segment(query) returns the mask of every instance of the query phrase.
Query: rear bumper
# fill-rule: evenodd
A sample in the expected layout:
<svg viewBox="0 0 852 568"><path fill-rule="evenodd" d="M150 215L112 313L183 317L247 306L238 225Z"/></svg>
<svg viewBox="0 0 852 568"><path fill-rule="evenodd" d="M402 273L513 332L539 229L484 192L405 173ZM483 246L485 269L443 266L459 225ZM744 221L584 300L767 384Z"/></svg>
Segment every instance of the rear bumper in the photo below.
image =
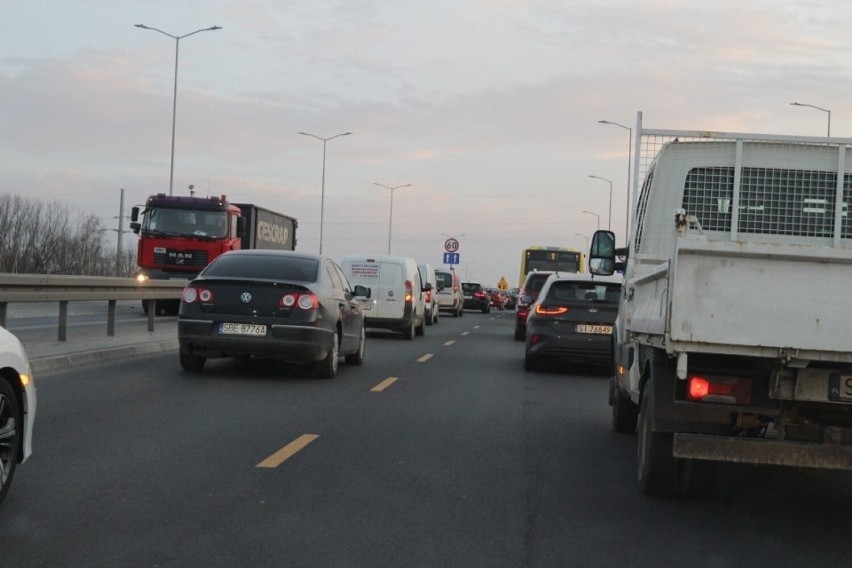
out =
<svg viewBox="0 0 852 568"><path fill-rule="evenodd" d="M542 333L534 329L527 329L526 333L530 347L528 352L530 356L537 357L568 358L573 360L599 363L607 363L612 360L611 345L611 335L573 334L558 335Z"/></svg>
<svg viewBox="0 0 852 568"><path fill-rule="evenodd" d="M400 318L387 318L365 317L365 326L369 328L379 328L400 331L408 329L411 324L412 316L408 317Z"/></svg>
<svg viewBox="0 0 852 568"><path fill-rule="evenodd" d="M838 470L852 470L852 447L845 445L835 445L747 438L695 434L675 433L674 438L673 455L677 458L756 464L801 467Z"/></svg>
<svg viewBox="0 0 852 568"><path fill-rule="evenodd" d="M203 357L212 358L245 355L276 357L293 362L306 364L321 361L328 355L331 338L334 332L328 329L315 327L284 325L268 325L266 337L257 337L226 335L219 335L217 322L202 320L178 320L178 340L180 349Z"/></svg>

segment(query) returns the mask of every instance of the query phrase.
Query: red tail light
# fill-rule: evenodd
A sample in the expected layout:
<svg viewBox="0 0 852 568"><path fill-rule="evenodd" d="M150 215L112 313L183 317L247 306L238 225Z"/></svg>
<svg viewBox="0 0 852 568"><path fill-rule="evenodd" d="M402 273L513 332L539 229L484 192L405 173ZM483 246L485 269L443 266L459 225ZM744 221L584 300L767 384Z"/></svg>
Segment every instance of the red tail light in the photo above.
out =
<svg viewBox="0 0 852 568"><path fill-rule="evenodd" d="M431 303L431 290L427 290L429 291L426 291L425 296L426 303Z"/></svg>
<svg viewBox="0 0 852 568"><path fill-rule="evenodd" d="M569 311L568 307L564 306L547 306L540 304L535 307L535 312L537 315L550 316L554 316L563 314Z"/></svg>
<svg viewBox="0 0 852 568"><path fill-rule="evenodd" d="M480 291L476 291L473 295L476 297L480 298L484 298L486 294L484 292Z"/></svg>
<svg viewBox="0 0 852 568"><path fill-rule="evenodd" d="M318 299L316 295L309 293L289 292L281 297L279 300L279 307L284 308L293 308L297 306L303 310L307 310L316 309L318 306Z"/></svg>
<svg viewBox="0 0 852 568"><path fill-rule="evenodd" d="M199 302L200 303L208 304L213 302L214 296L211 290L203 288L191 286L187 286L183 291L181 297L184 302L189 303Z"/></svg>
<svg viewBox="0 0 852 568"><path fill-rule="evenodd" d="M687 399L696 401L735 404L750 404L752 396L752 380L745 378L710 378L699 375L694 375L689 377L687 385Z"/></svg>
<svg viewBox="0 0 852 568"><path fill-rule="evenodd" d="M411 303L413 299L413 286L412 281L408 280L405 283L405 303Z"/></svg>

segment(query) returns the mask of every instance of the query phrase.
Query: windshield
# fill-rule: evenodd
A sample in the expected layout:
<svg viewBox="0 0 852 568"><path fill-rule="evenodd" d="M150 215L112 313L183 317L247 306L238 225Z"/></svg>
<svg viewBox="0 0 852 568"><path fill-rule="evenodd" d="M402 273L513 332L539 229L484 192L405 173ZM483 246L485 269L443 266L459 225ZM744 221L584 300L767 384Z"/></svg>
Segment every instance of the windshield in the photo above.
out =
<svg viewBox="0 0 852 568"><path fill-rule="evenodd" d="M173 235L196 236L218 238L223 238L227 236L227 211L218 211L183 209L170 209L153 207L146 210L142 232L154 235Z"/></svg>

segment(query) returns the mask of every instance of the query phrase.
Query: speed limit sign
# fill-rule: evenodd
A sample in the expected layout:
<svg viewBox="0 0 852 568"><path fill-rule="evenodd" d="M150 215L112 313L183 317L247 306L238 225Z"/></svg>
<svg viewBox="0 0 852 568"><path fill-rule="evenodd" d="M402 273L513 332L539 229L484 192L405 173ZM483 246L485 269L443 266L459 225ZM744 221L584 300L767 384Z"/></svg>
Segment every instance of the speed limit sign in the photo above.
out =
<svg viewBox="0 0 852 568"><path fill-rule="evenodd" d="M445 246L444 244L445 251L452 253L458 251L460 247L459 241L454 238L450 238L445 241Z"/></svg>

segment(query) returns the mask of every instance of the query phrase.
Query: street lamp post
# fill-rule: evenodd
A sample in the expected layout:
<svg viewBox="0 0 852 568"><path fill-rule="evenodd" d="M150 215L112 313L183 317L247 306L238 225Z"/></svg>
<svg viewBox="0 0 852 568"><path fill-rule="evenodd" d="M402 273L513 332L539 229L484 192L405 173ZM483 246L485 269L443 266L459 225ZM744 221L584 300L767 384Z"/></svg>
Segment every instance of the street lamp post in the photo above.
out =
<svg viewBox="0 0 852 568"><path fill-rule="evenodd" d="M464 262L465 268L465 281L469 281L470 279L470 271L469 266L476 263L476 261L473 261L469 262Z"/></svg>
<svg viewBox="0 0 852 568"><path fill-rule="evenodd" d="M322 254L323 233L324 223L324 194L325 180L326 158L326 142L335 138L352 134L352 132L341 133L327 138L323 138L306 132L301 131L297 134L313 137L323 142L322 176L321 187L321 213L320 226L319 249L319 254Z"/></svg>
<svg viewBox="0 0 852 568"><path fill-rule="evenodd" d="M627 180L626 207L625 232L625 241L629 240L629 222L631 209L630 192L631 194L630 183L630 174L632 162L632 128L626 126L619 123L605 120L599 120L598 123L617 126L628 131L629 135L628 153Z"/></svg>
<svg viewBox="0 0 852 568"><path fill-rule="evenodd" d="M827 114L828 119L827 130L827 137L830 137L831 117L831 110L823 108L814 105L803 103L795 102L791 102L790 105L795 106L808 107L828 113Z"/></svg>
<svg viewBox="0 0 852 568"><path fill-rule="evenodd" d="M612 230L611 228L612 214L612 193L613 183L611 180L594 175L589 175L590 178L598 179L609 183L609 207L608 230Z"/></svg>
<svg viewBox="0 0 852 568"><path fill-rule="evenodd" d="M580 236L584 238L586 243L584 251L589 249L589 237L586 235L578 233L574 233L575 236Z"/></svg>
<svg viewBox="0 0 852 568"><path fill-rule="evenodd" d="M171 38L175 39L175 66L173 96L173 115L171 139L171 153L170 172L169 195L172 195L173 189L173 181L175 145L176 115L176 105L177 89L178 71L179 43L180 39L205 31L215 31L223 28L215 25L210 27L197 30L190 33L179 36L172 35L159 29L147 26L143 24L136 24L135 27L158 32Z"/></svg>
<svg viewBox="0 0 852 568"><path fill-rule="evenodd" d="M597 220L597 230L601 229L600 228L600 216L597 214L593 212L586 210L581 211L585 213L595 216Z"/></svg>
<svg viewBox="0 0 852 568"><path fill-rule="evenodd" d="M390 214L389 219L388 242L388 255L392 254L391 253L391 240L392 226L393 204L393 200L394 190L406 187L411 187L413 184L406 184L393 187L388 186L380 183L374 182L374 185L380 186L390 190Z"/></svg>

